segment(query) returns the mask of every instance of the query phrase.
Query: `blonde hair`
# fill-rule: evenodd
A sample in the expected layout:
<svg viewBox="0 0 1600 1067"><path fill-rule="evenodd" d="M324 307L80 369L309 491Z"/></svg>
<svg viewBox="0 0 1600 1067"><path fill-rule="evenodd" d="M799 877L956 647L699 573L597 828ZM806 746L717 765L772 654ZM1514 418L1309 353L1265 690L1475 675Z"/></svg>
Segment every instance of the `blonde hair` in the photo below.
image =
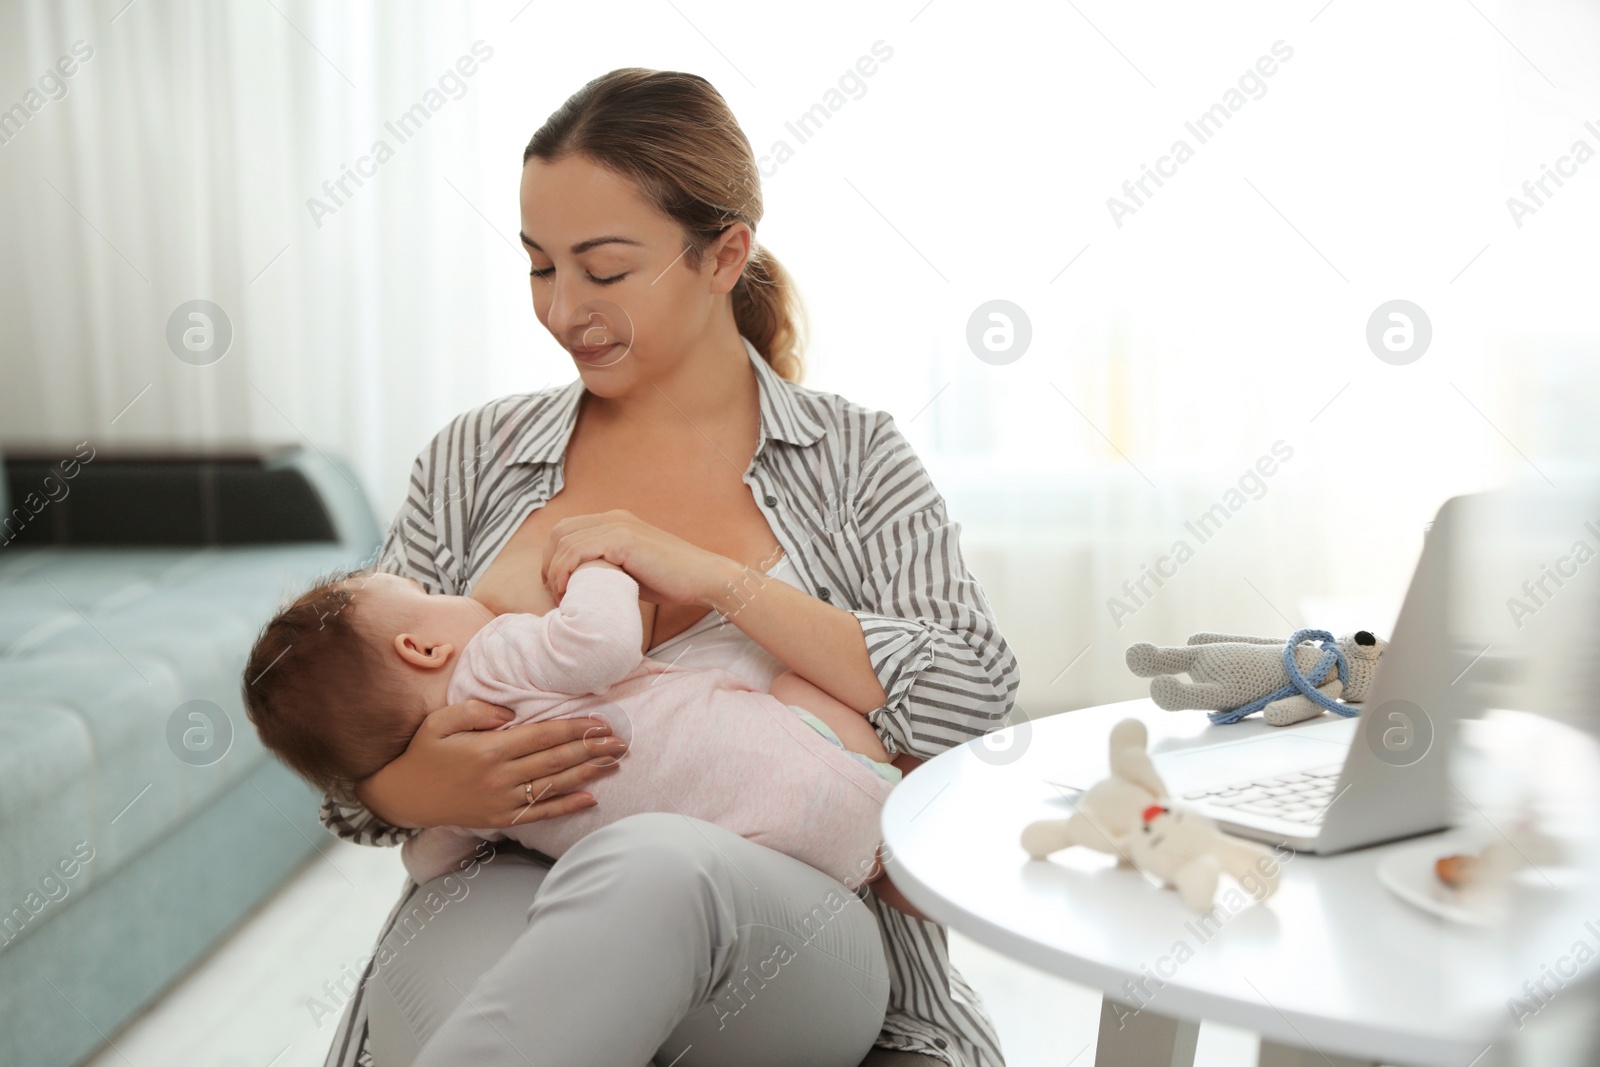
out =
<svg viewBox="0 0 1600 1067"><path fill-rule="evenodd" d="M764 211L760 179L752 148L725 100L707 80L689 73L623 67L589 81L549 117L526 146L522 163L536 158L549 164L577 154L634 181L648 201L682 226L689 247L684 259L690 270L699 270L709 244L733 222L743 222L755 231ZM781 377L798 383L802 376L807 315L791 276L765 247L753 241L751 255L731 295L737 328Z"/></svg>

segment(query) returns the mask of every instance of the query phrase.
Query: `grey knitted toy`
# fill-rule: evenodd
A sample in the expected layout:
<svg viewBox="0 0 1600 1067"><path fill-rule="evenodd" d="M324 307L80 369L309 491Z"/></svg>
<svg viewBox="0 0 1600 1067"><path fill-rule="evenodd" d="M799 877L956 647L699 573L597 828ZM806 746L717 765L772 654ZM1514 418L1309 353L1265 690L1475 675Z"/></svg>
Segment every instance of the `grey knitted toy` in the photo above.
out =
<svg viewBox="0 0 1600 1067"><path fill-rule="evenodd" d="M1126 664L1138 676L1152 678L1150 693L1156 705L1167 710L1199 709L1223 711L1242 707L1290 684L1283 660L1287 639L1198 632L1190 637L1186 646L1175 647L1138 643L1127 648ZM1347 660L1346 682L1341 683L1334 669L1316 689L1328 697L1356 704L1365 698L1387 643L1365 630L1342 636L1336 642ZM1265 705L1262 716L1270 725L1283 726L1321 715L1323 708L1299 692ZM1300 671L1313 681L1312 673L1323 654L1321 647L1310 641L1303 641L1295 648L1294 659ZM1173 675L1186 671L1193 681L1184 682Z"/></svg>

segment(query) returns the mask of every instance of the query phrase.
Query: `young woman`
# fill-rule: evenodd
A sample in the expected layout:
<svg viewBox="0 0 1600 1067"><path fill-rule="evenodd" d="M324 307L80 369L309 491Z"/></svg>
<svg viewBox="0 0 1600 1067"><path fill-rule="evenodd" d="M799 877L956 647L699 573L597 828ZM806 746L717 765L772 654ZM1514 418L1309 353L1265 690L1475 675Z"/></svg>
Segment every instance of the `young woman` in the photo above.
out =
<svg viewBox="0 0 1600 1067"><path fill-rule="evenodd" d="M571 385L492 401L453 420L416 459L409 499L389 530L380 565L439 593L473 592L503 610L550 611L578 563L603 557L626 569L642 587L649 656L674 664L727 669L762 687L787 669L864 714L901 770L1006 723L1021 673L958 549L959 527L891 416L800 385L800 304L781 265L753 241L763 204L752 148L716 89L695 75L624 68L591 81L552 115L526 148L520 198L534 312L572 356L579 376ZM558 861L511 848L404 894L343 1017L328 1060L330 1067L550 1063L573 1067L914 1064L1002 1067L1000 1044L979 997L949 963L946 930L923 917L888 884L844 886L807 865L703 821L666 813L626 817L583 839ZM595 801L582 787L626 760L620 742L590 721L551 721L495 731L510 713L473 702L435 711L405 754L347 797L325 799L322 819L339 836L365 844L394 844L425 825L492 827L565 815Z"/></svg>

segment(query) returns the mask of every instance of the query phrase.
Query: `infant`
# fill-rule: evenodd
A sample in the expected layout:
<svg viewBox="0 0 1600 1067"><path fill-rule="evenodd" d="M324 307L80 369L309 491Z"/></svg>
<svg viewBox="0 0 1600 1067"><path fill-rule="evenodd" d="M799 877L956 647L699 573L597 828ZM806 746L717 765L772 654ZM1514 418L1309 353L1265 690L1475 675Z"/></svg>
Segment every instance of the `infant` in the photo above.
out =
<svg viewBox="0 0 1600 1067"><path fill-rule="evenodd" d="M724 669L679 669L644 655L638 582L612 563L593 559L574 569L560 605L545 615L495 614L471 597L428 595L414 580L386 573L348 572L323 581L277 615L262 631L245 672L245 704L265 746L314 786L342 793L402 753L429 711L472 698L509 708L515 717L501 729L529 721L595 716L629 744L620 770L584 785L597 804L554 818L501 829L428 828L407 841L401 852L408 872L418 884L448 871L471 855L479 840L508 838L555 858L600 826L638 812L676 812L704 819L801 860L852 888L881 874L877 859L881 805L901 775L864 717L791 672L778 677L766 693Z"/></svg>

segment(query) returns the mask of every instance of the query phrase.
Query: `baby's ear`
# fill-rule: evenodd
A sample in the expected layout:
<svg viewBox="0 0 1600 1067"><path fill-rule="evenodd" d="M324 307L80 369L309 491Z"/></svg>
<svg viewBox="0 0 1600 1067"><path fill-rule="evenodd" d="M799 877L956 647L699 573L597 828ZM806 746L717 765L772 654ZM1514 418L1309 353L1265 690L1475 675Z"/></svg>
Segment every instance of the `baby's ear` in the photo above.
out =
<svg viewBox="0 0 1600 1067"><path fill-rule="evenodd" d="M453 645L446 643L430 644L413 634L403 633L396 636L394 640L394 647L400 657L405 663L424 669L436 669L444 666L450 662L455 650Z"/></svg>

